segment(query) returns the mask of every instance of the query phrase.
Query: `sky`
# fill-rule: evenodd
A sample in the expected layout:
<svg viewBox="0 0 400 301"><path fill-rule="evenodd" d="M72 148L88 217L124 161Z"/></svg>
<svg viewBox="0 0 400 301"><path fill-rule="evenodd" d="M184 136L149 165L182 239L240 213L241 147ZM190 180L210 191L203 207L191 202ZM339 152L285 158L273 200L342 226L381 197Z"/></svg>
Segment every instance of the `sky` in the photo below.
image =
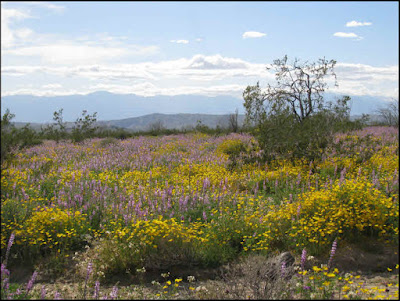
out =
<svg viewBox="0 0 400 301"><path fill-rule="evenodd" d="M274 74L265 67L287 54L290 62L295 58L311 62L324 58L337 60L335 68L339 87L334 87L331 78L329 91L349 95L365 95L398 99L399 31L399 5L398 1L360 2L194 2L119 2L115 1L95 2L13 2L1 1L1 96L24 94L42 96L86 94L98 91L146 96L193 94L212 96L229 95L240 98L246 86L260 82L261 87L275 82Z"/></svg>

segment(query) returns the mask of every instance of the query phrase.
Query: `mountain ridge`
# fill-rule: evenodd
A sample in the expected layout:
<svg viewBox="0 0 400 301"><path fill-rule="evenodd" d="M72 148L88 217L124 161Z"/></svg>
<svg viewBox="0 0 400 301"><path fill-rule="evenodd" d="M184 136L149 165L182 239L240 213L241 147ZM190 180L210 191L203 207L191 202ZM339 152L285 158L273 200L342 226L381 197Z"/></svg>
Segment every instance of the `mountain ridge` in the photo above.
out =
<svg viewBox="0 0 400 301"><path fill-rule="evenodd" d="M117 120L148 115L153 113L166 114L216 114L214 115L233 114L237 108L240 114L244 114L243 99L233 97L228 95L212 96L193 95L189 94L184 95L168 96L163 95L147 97L131 94L116 94L104 91L98 91L84 95L48 96L14 95L1 97L1 112L3 115L7 107L15 116L14 121L36 123L52 122L53 112L63 108L63 113L64 121L75 121L77 117L81 115L82 110L86 110L90 114L97 112L97 120L102 121ZM366 96L351 96L351 115L360 115L363 113L371 114L378 108L383 106L386 102L383 97ZM334 94L326 93L326 100L332 100L341 96Z"/></svg>

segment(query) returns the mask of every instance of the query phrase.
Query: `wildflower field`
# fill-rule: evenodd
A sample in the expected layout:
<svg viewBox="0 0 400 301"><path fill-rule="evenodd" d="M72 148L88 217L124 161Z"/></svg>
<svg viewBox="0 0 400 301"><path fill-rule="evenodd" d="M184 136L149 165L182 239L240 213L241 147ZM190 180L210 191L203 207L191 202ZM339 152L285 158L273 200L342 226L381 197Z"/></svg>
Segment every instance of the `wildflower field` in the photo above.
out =
<svg viewBox="0 0 400 301"><path fill-rule="evenodd" d="M257 163L261 153L254 138L247 134L231 134L219 137L200 134L175 135L159 137L140 137L125 140L107 139L89 139L79 144L49 141L22 151L1 174L1 227L2 297L27 297L37 275L33 275L31 285L13 288L9 269L17 263L26 262L38 267L38 262L52 262L46 267L65 272L67 260L73 260L74 272L84 285L84 298L100 298L99 285L114 275L129 275L140 278L143 271L157 271L164 273L177 266L191 268L214 268L250 255L270 255L288 251L305 261L306 256L331 258L327 267L301 268L297 283L302 283L297 293L306 298L332 298L334 283L341 283L342 292L339 298L349 299L353 275L341 275L334 265L334 250L348 244L377 240L382 244L398 245L399 233L399 162L398 129L391 127L369 127L361 130L337 135L318 162L280 160L265 164ZM182 285L182 277L160 285L159 292L151 297L155 299L178 296ZM185 279L188 297L201 298L201 290L196 290L192 282ZM45 297L53 300L61 296L47 294L44 288L31 298ZM115 285L108 298L118 298L118 289ZM398 265L394 262L388 269L398 273ZM368 289L354 287L357 293ZM397 298L396 292L389 297Z"/></svg>

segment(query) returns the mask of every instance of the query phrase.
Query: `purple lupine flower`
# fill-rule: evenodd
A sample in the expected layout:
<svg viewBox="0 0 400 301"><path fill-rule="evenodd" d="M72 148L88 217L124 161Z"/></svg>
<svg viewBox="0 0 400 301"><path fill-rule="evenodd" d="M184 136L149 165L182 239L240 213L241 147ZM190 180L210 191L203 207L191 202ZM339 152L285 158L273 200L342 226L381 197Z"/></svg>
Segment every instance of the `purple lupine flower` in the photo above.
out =
<svg viewBox="0 0 400 301"><path fill-rule="evenodd" d="M61 300L62 298L61 299L61 295L57 290L54 295L54 300Z"/></svg>
<svg viewBox="0 0 400 301"><path fill-rule="evenodd" d="M93 266L92 262L89 262L88 267L87 265L87 270L86 281L88 281L89 277L93 270Z"/></svg>
<svg viewBox="0 0 400 301"><path fill-rule="evenodd" d="M9 240L7 247L7 252L9 252L11 247L13 244L15 237L15 233L13 232L10 237Z"/></svg>
<svg viewBox="0 0 400 301"><path fill-rule="evenodd" d="M83 295L83 299L86 299L86 294L87 284L89 277L93 270L93 266L92 262L89 262L87 268L87 274L86 274L84 290Z"/></svg>
<svg viewBox="0 0 400 301"><path fill-rule="evenodd" d="M286 273L286 263L287 262L283 261L281 267L281 277L284 278Z"/></svg>
<svg viewBox="0 0 400 301"><path fill-rule="evenodd" d="M110 294L111 299L116 299L118 296L118 287L116 286L114 286Z"/></svg>
<svg viewBox="0 0 400 301"><path fill-rule="evenodd" d="M301 257L301 268L304 272L304 269L307 257L305 256L307 256L307 252L306 249L303 249Z"/></svg>
<svg viewBox="0 0 400 301"><path fill-rule="evenodd" d="M99 298L100 282L98 281L95 282L94 293L93 298L97 299Z"/></svg>
<svg viewBox="0 0 400 301"><path fill-rule="evenodd" d="M297 217L298 219L300 214L301 208L301 204L299 204L297 210Z"/></svg>
<svg viewBox="0 0 400 301"><path fill-rule="evenodd" d="M333 241L330 257L328 263L328 270L331 266L333 261L333 258L336 252L337 246L337 240L335 239L334 243Z"/></svg>
<svg viewBox="0 0 400 301"><path fill-rule="evenodd" d="M46 294L46 290L44 285L42 285L41 290L41 299L43 299L44 301Z"/></svg>
<svg viewBox="0 0 400 301"><path fill-rule="evenodd" d="M15 237L15 233L13 232L10 237L9 240L7 247L5 258L5 262L4 265L6 266L7 264L10 251L12 245L13 245Z"/></svg>
<svg viewBox="0 0 400 301"><path fill-rule="evenodd" d="M3 287L5 291L8 291L9 289L9 278L7 278L3 280Z"/></svg>
<svg viewBox="0 0 400 301"><path fill-rule="evenodd" d="M18 288L15 293L16 296L20 296L22 292L20 288Z"/></svg>
<svg viewBox="0 0 400 301"><path fill-rule="evenodd" d="M36 272L35 270L34 272L31 277L31 278L28 283L27 286L26 291L26 295L28 295L28 294L32 288L34 284L36 278L38 274L37 270Z"/></svg>
<svg viewBox="0 0 400 301"><path fill-rule="evenodd" d="M10 274L9 270L7 269L5 264L1 264L1 278L4 278L6 276L7 278Z"/></svg>
<svg viewBox="0 0 400 301"><path fill-rule="evenodd" d="M299 186L301 182L301 174L299 171L297 178L296 185Z"/></svg>

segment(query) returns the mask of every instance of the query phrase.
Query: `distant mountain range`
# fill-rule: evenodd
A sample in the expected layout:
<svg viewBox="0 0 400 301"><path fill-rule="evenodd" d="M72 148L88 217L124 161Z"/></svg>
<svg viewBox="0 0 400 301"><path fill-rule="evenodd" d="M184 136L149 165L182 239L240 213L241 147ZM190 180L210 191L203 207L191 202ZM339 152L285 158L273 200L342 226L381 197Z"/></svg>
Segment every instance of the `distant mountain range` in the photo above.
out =
<svg viewBox="0 0 400 301"><path fill-rule="evenodd" d="M143 116L118 120L104 121L97 122L99 126L115 128L123 128L134 131L148 130L153 126L159 125L168 129L183 129L197 126L198 124L205 125L211 128L215 128L218 126L224 128L229 127L229 114L222 115L208 114L162 114L156 113ZM242 113L238 117L238 122L239 126L243 125L245 117Z"/></svg>
<svg viewBox="0 0 400 301"><path fill-rule="evenodd" d="M63 108L63 113L64 121L75 121L77 117L81 115L82 110L87 110L89 114L97 112L97 120L102 121L112 120L127 124L124 119L148 115L156 113L163 114L183 114L179 116L180 121L174 120L170 115L168 122L165 122L165 126L169 128L169 124L182 124L184 119L197 123L196 116L187 116L184 114L204 114L221 115L234 113L237 108L240 114L244 114L243 99L236 98L231 96L220 96L212 97L197 95L160 96L146 97L130 94L115 94L101 91L85 95L78 95L42 97L29 95L23 95L5 96L1 98L1 114L3 114L7 108L16 116L12 121L38 123L52 122L53 113ZM351 96L351 115L360 115L364 113L371 114L378 108L382 106L386 103L387 99L370 96ZM334 99L337 95L325 93L327 99ZM137 126L130 125L129 127L138 127L145 122L138 119ZM209 121L213 124L218 121Z"/></svg>
<svg viewBox="0 0 400 301"><path fill-rule="evenodd" d="M163 114L156 113L147 115L117 120L102 121L98 121L96 125L103 128L113 129L122 128L126 130L135 132L138 131L146 131L155 126L160 126L167 129L188 129L196 127L199 124L207 126L211 128L215 128L218 126L222 128L226 128L229 127L229 120L230 114L219 115L211 114ZM28 123L33 129L40 130L42 126L46 126L46 123ZM378 122L383 120L379 117L381 116L371 114L370 117L370 122ZM238 125L242 127L246 115L238 114ZM28 124L26 122L12 122L18 129ZM68 129L72 129L74 122L67 122L66 127ZM361 115L353 115L351 119L356 119L361 117Z"/></svg>

